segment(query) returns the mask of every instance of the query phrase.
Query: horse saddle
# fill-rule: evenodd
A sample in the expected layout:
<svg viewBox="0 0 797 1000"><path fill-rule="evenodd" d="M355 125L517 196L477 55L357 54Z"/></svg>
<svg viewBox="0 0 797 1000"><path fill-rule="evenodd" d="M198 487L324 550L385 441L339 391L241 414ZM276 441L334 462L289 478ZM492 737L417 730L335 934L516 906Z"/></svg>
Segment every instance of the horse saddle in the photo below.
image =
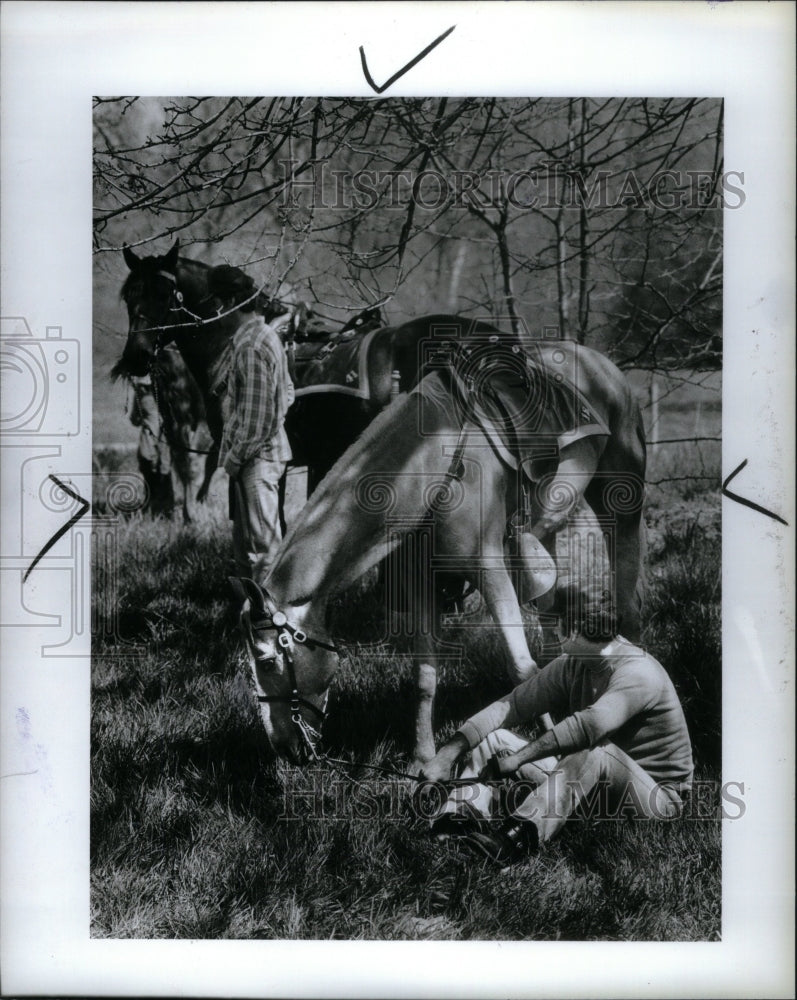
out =
<svg viewBox="0 0 797 1000"><path fill-rule="evenodd" d="M481 428L500 460L536 483L556 470L561 449L579 438L595 434L608 435L608 427L571 381L547 370L541 362L533 359L515 342L494 335L489 337L472 338L450 346L449 354L436 360L434 368L419 385L419 389L461 425L471 421Z"/></svg>
<svg viewBox="0 0 797 1000"><path fill-rule="evenodd" d="M314 393L336 391L358 396L364 399L370 399L370 389L367 366L367 350L374 333L384 327L379 310L368 309L357 315L338 331L327 331L324 340L315 335L311 339L299 340L294 344L287 344L292 353L297 397Z"/></svg>
<svg viewBox="0 0 797 1000"><path fill-rule="evenodd" d="M500 458L513 469L518 469L529 479L537 481L556 470L561 449L579 438L595 434L608 435L608 429L574 384L559 374L555 376L511 341L495 343L495 336L485 345L461 344L450 371L451 391L463 419L478 423Z"/></svg>

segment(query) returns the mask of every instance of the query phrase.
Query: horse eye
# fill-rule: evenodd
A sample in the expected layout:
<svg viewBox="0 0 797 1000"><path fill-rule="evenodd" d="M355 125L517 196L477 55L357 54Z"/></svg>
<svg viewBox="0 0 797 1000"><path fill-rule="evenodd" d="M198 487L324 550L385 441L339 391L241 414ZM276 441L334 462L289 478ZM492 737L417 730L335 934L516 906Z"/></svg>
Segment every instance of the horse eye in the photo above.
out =
<svg viewBox="0 0 797 1000"><path fill-rule="evenodd" d="M256 647L254 652L257 666L267 672L273 672L276 670L278 661L276 651L272 649L267 650L263 650Z"/></svg>

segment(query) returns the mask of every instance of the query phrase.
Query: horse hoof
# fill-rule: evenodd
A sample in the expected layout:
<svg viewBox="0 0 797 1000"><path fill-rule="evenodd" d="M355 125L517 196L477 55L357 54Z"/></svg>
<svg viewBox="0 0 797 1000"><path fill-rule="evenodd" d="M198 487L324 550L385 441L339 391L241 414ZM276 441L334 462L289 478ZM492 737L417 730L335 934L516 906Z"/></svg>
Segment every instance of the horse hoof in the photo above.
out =
<svg viewBox="0 0 797 1000"><path fill-rule="evenodd" d="M407 769L407 773L410 777L417 778L423 766L431 760L434 756L434 754L428 755L420 754L416 754L413 760Z"/></svg>

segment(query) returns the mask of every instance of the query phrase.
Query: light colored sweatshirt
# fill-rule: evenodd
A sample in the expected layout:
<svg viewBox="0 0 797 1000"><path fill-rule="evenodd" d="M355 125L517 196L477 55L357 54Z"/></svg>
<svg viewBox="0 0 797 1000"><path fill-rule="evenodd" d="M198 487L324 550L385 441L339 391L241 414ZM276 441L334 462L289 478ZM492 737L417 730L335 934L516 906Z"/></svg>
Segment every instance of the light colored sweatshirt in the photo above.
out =
<svg viewBox="0 0 797 1000"><path fill-rule="evenodd" d="M682 708L671 680L659 661L620 637L604 647L584 643L554 660L536 675L468 720L459 730L472 749L492 731L530 721L547 712L559 720L553 730L562 755L593 747L607 739L629 754L655 781L673 783L684 791L691 786L693 767L691 744Z"/></svg>

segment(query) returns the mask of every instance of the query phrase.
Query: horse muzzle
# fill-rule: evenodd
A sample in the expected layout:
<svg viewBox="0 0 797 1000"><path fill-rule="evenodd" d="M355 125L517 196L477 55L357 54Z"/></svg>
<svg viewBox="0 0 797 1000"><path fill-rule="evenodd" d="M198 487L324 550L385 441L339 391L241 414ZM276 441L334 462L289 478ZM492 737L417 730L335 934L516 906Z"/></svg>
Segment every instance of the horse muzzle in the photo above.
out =
<svg viewBox="0 0 797 1000"><path fill-rule="evenodd" d="M142 377L150 373L155 357L154 351L147 346L141 346L133 347L128 344L123 352L121 357L112 370L113 377L124 376Z"/></svg>
<svg viewBox="0 0 797 1000"><path fill-rule="evenodd" d="M312 762L315 758L310 745L297 734L290 733L283 737L269 736L269 742L274 753L280 758L296 766L303 766Z"/></svg>

